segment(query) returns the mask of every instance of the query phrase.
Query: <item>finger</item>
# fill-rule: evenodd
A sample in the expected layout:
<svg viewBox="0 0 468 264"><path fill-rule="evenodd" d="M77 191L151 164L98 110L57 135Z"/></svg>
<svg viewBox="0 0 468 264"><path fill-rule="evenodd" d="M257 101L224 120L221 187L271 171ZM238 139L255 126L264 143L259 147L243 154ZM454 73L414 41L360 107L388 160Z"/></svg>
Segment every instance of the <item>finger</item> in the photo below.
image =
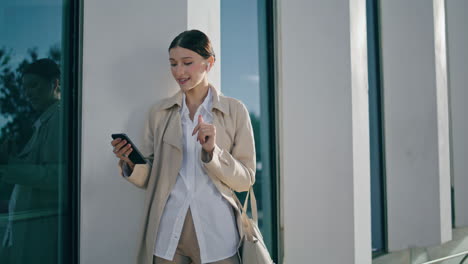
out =
<svg viewBox="0 0 468 264"><path fill-rule="evenodd" d="M214 131L213 127L207 127L203 128L203 130L205 134L210 134L211 135Z"/></svg>
<svg viewBox="0 0 468 264"><path fill-rule="evenodd" d="M130 152L131 154L133 150L134 149L130 147L123 155L124 155L125 161L130 161L129 158Z"/></svg>
<svg viewBox="0 0 468 264"><path fill-rule="evenodd" d="M111 144L114 148L121 140L121 138L117 138L117 139L111 141Z"/></svg>
<svg viewBox="0 0 468 264"><path fill-rule="evenodd" d="M203 139L204 143L208 142L212 139L215 138L216 134L216 128L214 126L210 126L205 129L207 130L204 130L202 136L203 134Z"/></svg>
<svg viewBox="0 0 468 264"><path fill-rule="evenodd" d="M118 152L123 146L125 146L126 143L127 145L127 141L125 140L123 140L115 146L114 151L114 152Z"/></svg>
<svg viewBox="0 0 468 264"><path fill-rule="evenodd" d="M212 127L204 127L199 130L203 133L203 135L207 136L211 136L215 134L215 129Z"/></svg>
<svg viewBox="0 0 468 264"><path fill-rule="evenodd" d="M130 143L129 145L128 143L126 146L121 148L117 153L118 157L121 158L122 158L123 154L125 154L131 147Z"/></svg>
<svg viewBox="0 0 468 264"><path fill-rule="evenodd" d="M201 142L200 143L200 144L204 144L203 140L204 136L203 137L203 132L200 130L198 133L197 137L197 141Z"/></svg>
<svg viewBox="0 0 468 264"><path fill-rule="evenodd" d="M192 136L198 132L204 130L202 131L206 131L206 130L211 128L212 126L212 125L204 123L199 123L194 129L194 131L192 135Z"/></svg>
<svg viewBox="0 0 468 264"><path fill-rule="evenodd" d="M199 123L194 129L192 133L192 136L196 134L200 128L201 124Z"/></svg>
<svg viewBox="0 0 468 264"><path fill-rule="evenodd" d="M213 137L212 131L210 129L206 129L204 130L199 132L198 136L199 140L202 145L206 143L206 141L207 143L209 139L212 135Z"/></svg>
<svg viewBox="0 0 468 264"><path fill-rule="evenodd" d="M198 124L204 123L204 121L202 115L199 115L198 118Z"/></svg>
<svg viewBox="0 0 468 264"><path fill-rule="evenodd" d="M131 152L132 154L133 149L131 146L124 154L127 158L130 154Z"/></svg>
<svg viewBox="0 0 468 264"><path fill-rule="evenodd" d="M207 135L206 132L206 131L205 129L201 129L198 134L200 139L203 141L203 144Z"/></svg>

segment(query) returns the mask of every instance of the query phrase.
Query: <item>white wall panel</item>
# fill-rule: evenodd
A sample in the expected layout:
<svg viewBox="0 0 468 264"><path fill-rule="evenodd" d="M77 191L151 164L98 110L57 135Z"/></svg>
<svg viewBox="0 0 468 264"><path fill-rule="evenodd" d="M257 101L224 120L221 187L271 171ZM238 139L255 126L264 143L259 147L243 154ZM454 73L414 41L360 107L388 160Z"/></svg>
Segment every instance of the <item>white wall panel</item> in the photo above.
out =
<svg viewBox="0 0 468 264"><path fill-rule="evenodd" d="M468 41L467 27L468 23L468 17L466 13L468 9L468 1L464 0L449 0L446 4L447 24L448 38L447 36L448 50L449 85L451 108L451 121L452 151L455 216L455 226L462 227L468 226L468 192L465 190L468 185L468 120L467 116L468 110Z"/></svg>
<svg viewBox="0 0 468 264"><path fill-rule="evenodd" d="M445 48L440 46L445 39L444 32L436 22L443 22L443 4L439 1L413 0L415 1L394 0L380 2L381 24L381 42L383 89L386 178L387 183L388 248L393 251L413 247L421 247L438 244L451 239L450 204L450 157L448 149L448 113ZM434 21L434 15L441 19Z"/></svg>
<svg viewBox="0 0 468 264"><path fill-rule="evenodd" d="M281 165L284 242L284 263L349 263L362 264L371 263L370 216L369 137L367 87L367 50L365 1L316 0L310 1L285 0L279 2L279 49L280 59L279 72L281 156Z"/></svg>
<svg viewBox="0 0 468 264"><path fill-rule="evenodd" d="M112 152L110 134L118 132L126 132L138 146L141 142L143 124L150 106L156 101L174 93L179 89L172 77L168 61L168 47L173 38L182 31L198 27L209 30L209 36L218 48L215 52L220 54L219 9L219 1L204 1L197 7L206 11L209 17L202 20L188 14L195 12L190 7L190 1L158 1L144 0L140 1L104 0L96 1L84 0L83 54L82 145L81 219L81 263L86 264L104 263L123 264L134 263L139 225L141 221L144 192L131 185L117 174L117 160ZM215 72L209 73L214 82L219 82L219 60Z"/></svg>

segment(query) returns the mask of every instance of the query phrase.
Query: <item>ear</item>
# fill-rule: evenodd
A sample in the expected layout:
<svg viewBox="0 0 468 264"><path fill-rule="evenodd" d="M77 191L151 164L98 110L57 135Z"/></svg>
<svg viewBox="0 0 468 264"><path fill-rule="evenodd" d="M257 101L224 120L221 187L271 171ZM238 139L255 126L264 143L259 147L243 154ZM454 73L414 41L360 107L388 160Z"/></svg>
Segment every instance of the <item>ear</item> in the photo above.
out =
<svg viewBox="0 0 468 264"><path fill-rule="evenodd" d="M215 60L213 56L212 55L209 59L208 57L206 71L210 71L214 64Z"/></svg>
<svg viewBox="0 0 468 264"><path fill-rule="evenodd" d="M59 79L55 79L53 82L53 89L54 93L60 93L60 81Z"/></svg>

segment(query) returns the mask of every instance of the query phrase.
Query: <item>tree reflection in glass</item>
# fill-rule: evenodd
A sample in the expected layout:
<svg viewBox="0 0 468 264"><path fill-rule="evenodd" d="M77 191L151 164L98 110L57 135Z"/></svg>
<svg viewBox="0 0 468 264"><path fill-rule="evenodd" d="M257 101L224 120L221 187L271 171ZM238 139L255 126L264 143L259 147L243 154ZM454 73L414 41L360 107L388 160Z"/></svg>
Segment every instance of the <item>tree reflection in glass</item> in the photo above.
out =
<svg viewBox="0 0 468 264"><path fill-rule="evenodd" d="M3 69L0 75L1 79L0 94L0 112L3 118L8 120L7 124L1 128L0 140L0 263L26 263L39 261L43 263L57 263L58 223L58 184L61 134L60 71L58 64L52 59L47 58L38 60L34 52L30 52L31 62L24 60L14 72L8 67L9 55L5 52L0 50L0 60Z"/></svg>

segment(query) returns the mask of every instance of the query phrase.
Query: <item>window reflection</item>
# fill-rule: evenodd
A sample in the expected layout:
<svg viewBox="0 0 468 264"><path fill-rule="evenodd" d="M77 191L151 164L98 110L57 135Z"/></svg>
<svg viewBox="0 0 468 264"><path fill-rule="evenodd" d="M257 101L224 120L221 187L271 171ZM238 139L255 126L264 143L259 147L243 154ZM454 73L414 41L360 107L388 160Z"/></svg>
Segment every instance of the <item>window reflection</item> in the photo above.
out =
<svg viewBox="0 0 468 264"><path fill-rule="evenodd" d="M64 202L59 200L60 179L63 167L62 161L63 106L61 100L62 87L61 82L61 60L62 6L61 1L48 1L44 4L39 1L21 1L21 3L7 0L0 3L0 33L2 37L2 43L0 47L0 263L58 263L59 233L59 204Z"/></svg>
<svg viewBox="0 0 468 264"><path fill-rule="evenodd" d="M257 168L256 173L256 181L254 188L257 199L259 225L266 245L274 258L276 254L276 216L275 177L273 164L274 154L274 146L269 145L273 136L270 126L273 115L269 110L271 106L267 95L273 93L273 89L269 83L268 61L267 50L267 26L266 16L271 15L266 12L266 1L260 0L240 0L238 1L221 1L221 51L222 55L221 90L223 94L237 98L244 102L249 111L255 140ZM238 194L240 200L244 199L244 194Z"/></svg>
<svg viewBox="0 0 468 264"><path fill-rule="evenodd" d="M57 223L59 156L60 151L58 141L60 137L60 71L57 63L50 59L41 59L28 64L23 64L20 80L21 86L10 86L4 87L4 92L10 96L1 98L15 106L20 106L24 103L24 108L30 110L22 113L26 120L36 120L28 125L18 118L20 115L12 115L13 119L3 127L1 153L3 163L0 168L2 191L2 211L4 224L2 229L2 258L17 260L30 258L31 262L40 255L42 261L49 259L46 263L54 263L55 254L50 254L57 246ZM5 92L14 89L22 93ZM6 109L8 104L2 104Z"/></svg>

